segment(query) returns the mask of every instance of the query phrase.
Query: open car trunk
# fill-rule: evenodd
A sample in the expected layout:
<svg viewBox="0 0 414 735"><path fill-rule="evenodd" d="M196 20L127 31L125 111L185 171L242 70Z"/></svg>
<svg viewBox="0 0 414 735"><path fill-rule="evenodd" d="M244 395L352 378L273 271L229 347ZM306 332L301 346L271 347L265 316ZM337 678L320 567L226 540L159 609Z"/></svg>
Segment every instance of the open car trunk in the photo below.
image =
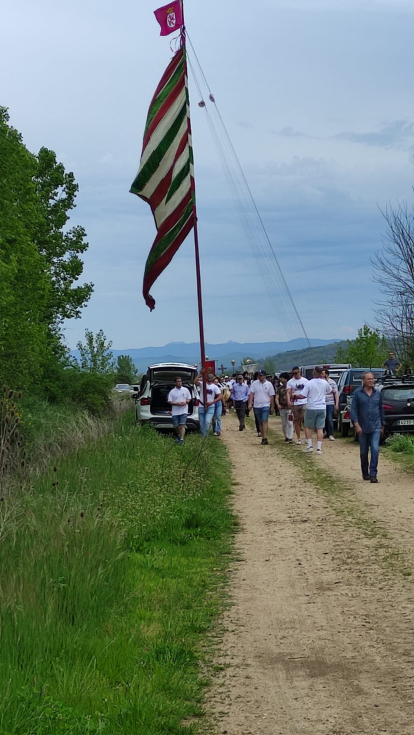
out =
<svg viewBox="0 0 414 735"><path fill-rule="evenodd" d="M170 390L176 387L174 383L167 384L163 383L156 383L152 386L151 395L151 400L150 409L152 414L161 414L170 413L172 408L168 401L167 401ZM188 415L190 416L193 412L193 401L192 399L188 405ZM192 388L191 384L183 384L183 387L187 387L192 396Z"/></svg>

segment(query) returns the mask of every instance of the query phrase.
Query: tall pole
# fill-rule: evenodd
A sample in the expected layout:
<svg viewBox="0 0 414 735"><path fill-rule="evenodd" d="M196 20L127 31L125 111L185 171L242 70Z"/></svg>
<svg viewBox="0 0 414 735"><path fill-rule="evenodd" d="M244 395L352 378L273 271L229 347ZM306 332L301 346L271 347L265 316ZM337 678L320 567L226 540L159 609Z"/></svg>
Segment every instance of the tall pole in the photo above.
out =
<svg viewBox="0 0 414 735"><path fill-rule="evenodd" d="M202 291L199 247L198 230L198 222L196 206L196 200L195 181L194 176L191 176L191 184L193 203L194 231L195 258L196 272L197 296L198 307L199 333L201 357L201 367L205 370L205 348L204 327L203 314ZM189 109L188 71L186 56L186 38L184 8L184 0L181 1L183 19L182 36L182 42L184 46L185 54L185 71L187 90L187 104ZM207 402L206 374L203 374L203 395L202 399L206 408ZM190 144L192 140L191 135L191 122L188 108L187 120L188 122L188 129Z"/></svg>

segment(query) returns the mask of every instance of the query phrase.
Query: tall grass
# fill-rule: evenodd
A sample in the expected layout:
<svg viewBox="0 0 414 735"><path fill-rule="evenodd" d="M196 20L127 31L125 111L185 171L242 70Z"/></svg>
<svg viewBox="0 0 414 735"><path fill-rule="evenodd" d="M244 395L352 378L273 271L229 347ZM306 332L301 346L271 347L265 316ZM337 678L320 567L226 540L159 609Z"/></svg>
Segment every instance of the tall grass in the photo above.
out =
<svg viewBox="0 0 414 735"><path fill-rule="evenodd" d="M7 497L0 502L0 686L3 701L0 711L0 735L79 735L105 732L155 735L196 732L195 719L202 714L201 643L221 603L221 583L234 522L227 501L230 490L229 469L223 446L212 440L204 446L199 436L189 437L184 448L145 427L133 431L129 412L111 433L88 445L78 448L49 469L17 497Z"/></svg>
<svg viewBox="0 0 414 735"><path fill-rule="evenodd" d="M406 434L396 434L386 439L386 449L390 451L390 456L402 465L407 470L414 472L414 436Z"/></svg>

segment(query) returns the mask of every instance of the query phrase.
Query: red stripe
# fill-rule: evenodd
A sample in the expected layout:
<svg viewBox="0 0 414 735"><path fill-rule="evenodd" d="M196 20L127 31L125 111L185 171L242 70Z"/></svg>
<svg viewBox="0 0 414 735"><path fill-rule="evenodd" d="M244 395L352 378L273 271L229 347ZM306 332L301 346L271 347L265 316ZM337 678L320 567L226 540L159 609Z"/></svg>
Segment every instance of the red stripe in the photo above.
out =
<svg viewBox="0 0 414 735"><path fill-rule="evenodd" d="M179 248L193 227L194 225L194 217L190 217L188 221L167 250L156 262L150 272L144 276L143 289L143 295L147 305L152 312L155 306L155 301L149 293L149 290L159 276L168 265Z"/></svg>
<svg viewBox="0 0 414 735"><path fill-rule="evenodd" d="M153 119L144 138L143 145L143 151L147 145L149 141L151 136L158 125L174 102L178 97L185 85L185 79L183 74L179 81L161 106L159 110Z"/></svg>
<svg viewBox="0 0 414 735"><path fill-rule="evenodd" d="M156 243L170 231L178 222L178 221L183 214L185 209L188 205L192 198L192 193L190 189L177 207L167 219L163 222L158 230L156 239L153 244L153 248Z"/></svg>
<svg viewBox="0 0 414 735"><path fill-rule="evenodd" d="M169 170L153 193L149 199L150 206L154 212L166 195L170 187L172 180L172 175L174 167L179 157L184 151L188 143L188 132L187 129L178 147L171 166Z"/></svg>
<svg viewBox="0 0 414 735"><path fill-rule="evenodd" d="M171 77L182 60L183 56L184 48L183 46L176 54L165 71L161 79L152 99L149 109L151 108L157 97L170 78Z"/></svg>

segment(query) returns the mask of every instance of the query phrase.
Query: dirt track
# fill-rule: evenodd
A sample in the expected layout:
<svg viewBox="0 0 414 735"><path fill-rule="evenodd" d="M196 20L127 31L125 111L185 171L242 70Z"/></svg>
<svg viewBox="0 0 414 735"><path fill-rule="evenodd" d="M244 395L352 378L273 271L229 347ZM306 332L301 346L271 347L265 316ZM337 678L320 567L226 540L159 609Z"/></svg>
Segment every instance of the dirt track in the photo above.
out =
<svg viewBox="0 0 414 735"><path fill-rule="evenodd" d="M335 509L327 494L303 479L302 470L286 456L286 451L299 452L303 447L262 447L254 431L239 432L233 415L224 418L222 436L231 457L237 489L234 506L243 526L236 543L241 559L231 571L231 594L233 605L225 615L223 641L216 662L223 667L214 685L211 706L217 731L231 735L374 735L414 735L414 668L413 627L414 577L402 576L397 548L403 544L410 564L414 544L414 482L380 457L380 484L372 486L360 479L357 447L344 442L324 443L324 455L305 458L347 481L352 500L372 524L379 519L389 534L385 544L395 549L393 568L387 565L378 550L382 541L370 536ZM278 419L271 424L279 432Z"/></svg>

